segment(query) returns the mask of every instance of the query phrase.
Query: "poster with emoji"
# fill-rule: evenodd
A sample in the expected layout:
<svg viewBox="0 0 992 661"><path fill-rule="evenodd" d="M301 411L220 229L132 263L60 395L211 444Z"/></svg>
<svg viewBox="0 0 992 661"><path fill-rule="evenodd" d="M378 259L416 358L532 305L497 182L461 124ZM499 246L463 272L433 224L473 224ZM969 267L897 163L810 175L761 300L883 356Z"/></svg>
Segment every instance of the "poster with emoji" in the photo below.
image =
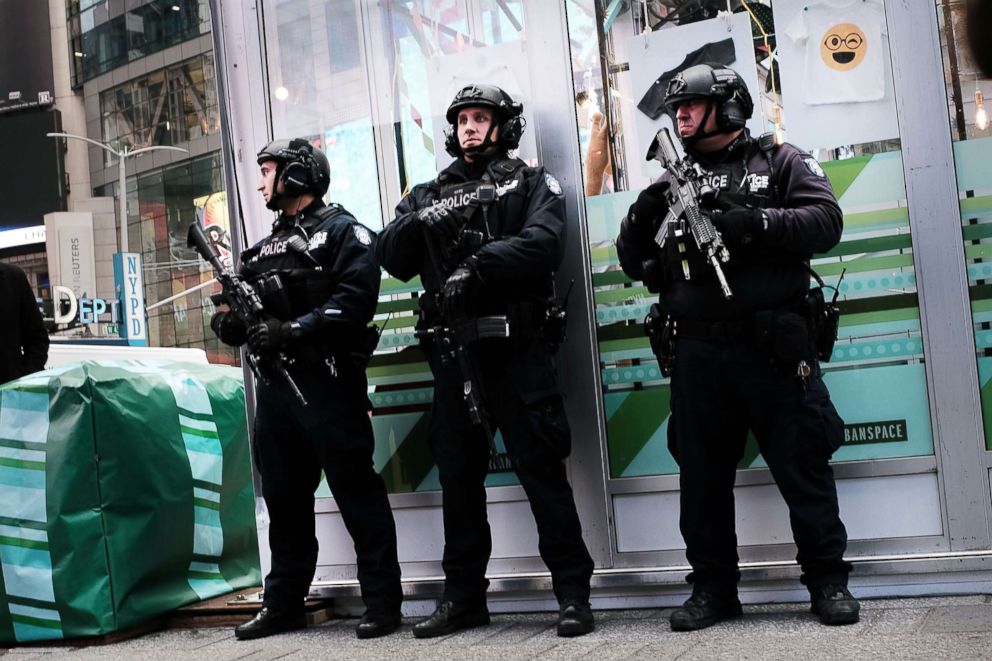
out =
<svg viewBox="0 0 992 661"><path fill-rule="evenodd" d="M805 149L828 148L893 138L898 135L884 7L881 0L774 0L773 9L776 25L783 27L778 43L778 56L782 79L782 91L787 139Z"/></svg>

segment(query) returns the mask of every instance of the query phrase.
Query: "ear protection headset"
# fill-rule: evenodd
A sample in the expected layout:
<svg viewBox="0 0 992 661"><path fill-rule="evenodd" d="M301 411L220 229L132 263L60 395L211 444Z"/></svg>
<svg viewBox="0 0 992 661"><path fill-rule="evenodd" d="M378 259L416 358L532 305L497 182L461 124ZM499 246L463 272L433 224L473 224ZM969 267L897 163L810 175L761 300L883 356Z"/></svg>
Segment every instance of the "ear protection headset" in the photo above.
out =
<svg viewBox="0 0 992 661"><path fill-rule="evenodd" d="M307 140L295 139L290 141L288 147L280 150L277 155L279 161L282 166L279 178L283 185L286 194L296 197L311 191L316 188L321 175L320 167L314 155L314 148Z"/></svg>

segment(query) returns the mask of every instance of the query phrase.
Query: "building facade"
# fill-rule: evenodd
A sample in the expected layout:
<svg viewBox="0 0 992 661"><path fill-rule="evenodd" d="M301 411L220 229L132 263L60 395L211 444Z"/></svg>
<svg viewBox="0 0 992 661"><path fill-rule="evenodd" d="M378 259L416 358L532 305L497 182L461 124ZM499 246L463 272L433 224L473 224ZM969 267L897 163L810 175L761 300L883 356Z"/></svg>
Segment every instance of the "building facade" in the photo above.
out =
<svg viewBox="0 0 992 661"><path fill-rule="evenodd" d="M212 277L193 251L186 247L186 229L191 222L220 225L226 232L227 220L220 150L219 119L208 3L196 0L160 1L68 0L65 4L71 80L75 93L81 97L85 118L85 136L108 145L115 153L157 146L177 147L185 151L159 150L126 159L127 239L129 251L141 253L145 278L145 300L148 307L148 342L151 346L204 348L212 362L237 363L237 353L219 342L208 329L213 306L208 297L217 287L200 288L163 305L159 302L209 281ZM117 154L89 144L87 165L92 195L117 199L120 184Z"/></svg>
<svg viewBox="0 0 992 661"><path fill-rule="evenodd" d="M213 0L218 81L233 161L227 162L229 190L237 186L248 241L263 235L270 217L254 192L254 150L272 137L303 136L326 149L332 166L331 197L373 228L388 223L402 195L450 161L443 149L444 109L458 87L473 82L498 83L523 103L528 127L519 155L545 164L561 182L568 205L570 236L559 284L575 283L560 367L575 438L569 464L588 544L596 561L595 596L624 603L675 603L684 598L685 550L678 529L678 468L666 448L668 381L661 375L640 325L653 297L619 270L613 241L626 208L661 170L643 157L652 137L667 122L652 91L694 51L718 47L746 80L757 105L751 133L774 132L814 154L836 189L846 219L842 243L812 266L839 294L842 329L825 377L846 425L844 446L833 456L857 594L876 595L987 590L991 583L990 480L992 473L992 369L987 256L992 145L983 101L990 81L974 69L964 45L961 4L958 0L825 2L750 0L704 2L678 16L672 2L438 0L384 3L363 0L263 0L253 4ZM375 389L376 464L392 490L405 576L421 594L436 589L442 536L437 476L425 445L431 378L412 333L419 285L385 278L379 316L393 315L368 374ZM802 598L787 511L757 450L749 445L737 476L738 527L746 600ZM493 590L510 600L533 599L549 586L525 498L511 473L489 476ZM315 588L328 594L354 594L352 559L333 500L324 492L317 505L322 547Z"/></svg>

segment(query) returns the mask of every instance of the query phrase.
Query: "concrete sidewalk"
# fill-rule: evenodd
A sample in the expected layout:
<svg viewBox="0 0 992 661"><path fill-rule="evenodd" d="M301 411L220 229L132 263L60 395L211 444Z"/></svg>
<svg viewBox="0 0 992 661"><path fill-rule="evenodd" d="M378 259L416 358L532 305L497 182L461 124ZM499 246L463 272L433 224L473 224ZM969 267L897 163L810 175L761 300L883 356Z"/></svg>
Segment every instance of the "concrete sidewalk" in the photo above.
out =
<svg viewBox="0 0 992 661"><path fill-rule="evenodd" d="M571 640L556 637L553 614L494 614L492 625L433 640L415 640L409 629L418 618L407 618L401 631L381 639L360 642L354 636L355 619L337 619L309 629L255 641L237 642L231 628L172 629L113 644L85 647L22 647L0 650L6 661L26 661L30 659L112 660L128 659L221 661L243 659L258 661L273 659L416 659L472 661L531 659L553 660L672 659L861 659L992 659L992 595L863 600L861 623L844 627L821 626L805 604L746 605L743 619L725 622L698 633L672 633L666 620L671 609L597 611L597 630L589 635Z"/></svg>

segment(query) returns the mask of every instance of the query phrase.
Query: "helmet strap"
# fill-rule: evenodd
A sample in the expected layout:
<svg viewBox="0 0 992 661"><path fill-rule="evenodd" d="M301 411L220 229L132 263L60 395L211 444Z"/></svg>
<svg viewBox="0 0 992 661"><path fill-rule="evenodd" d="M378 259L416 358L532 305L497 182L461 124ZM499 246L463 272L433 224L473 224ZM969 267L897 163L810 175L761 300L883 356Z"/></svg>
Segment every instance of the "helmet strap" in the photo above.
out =
<svg viewBox="0 0 992 661"><path fill-rule="evenodd" d="M718 125L714 131L704 131L704 128L716 107L716 103L712 98L707 101L706 111L696 130L692 135L681 139L684 145L689 146L700 140L717 135L725 131L719 125L719 120L717 123Z"/></svg>

